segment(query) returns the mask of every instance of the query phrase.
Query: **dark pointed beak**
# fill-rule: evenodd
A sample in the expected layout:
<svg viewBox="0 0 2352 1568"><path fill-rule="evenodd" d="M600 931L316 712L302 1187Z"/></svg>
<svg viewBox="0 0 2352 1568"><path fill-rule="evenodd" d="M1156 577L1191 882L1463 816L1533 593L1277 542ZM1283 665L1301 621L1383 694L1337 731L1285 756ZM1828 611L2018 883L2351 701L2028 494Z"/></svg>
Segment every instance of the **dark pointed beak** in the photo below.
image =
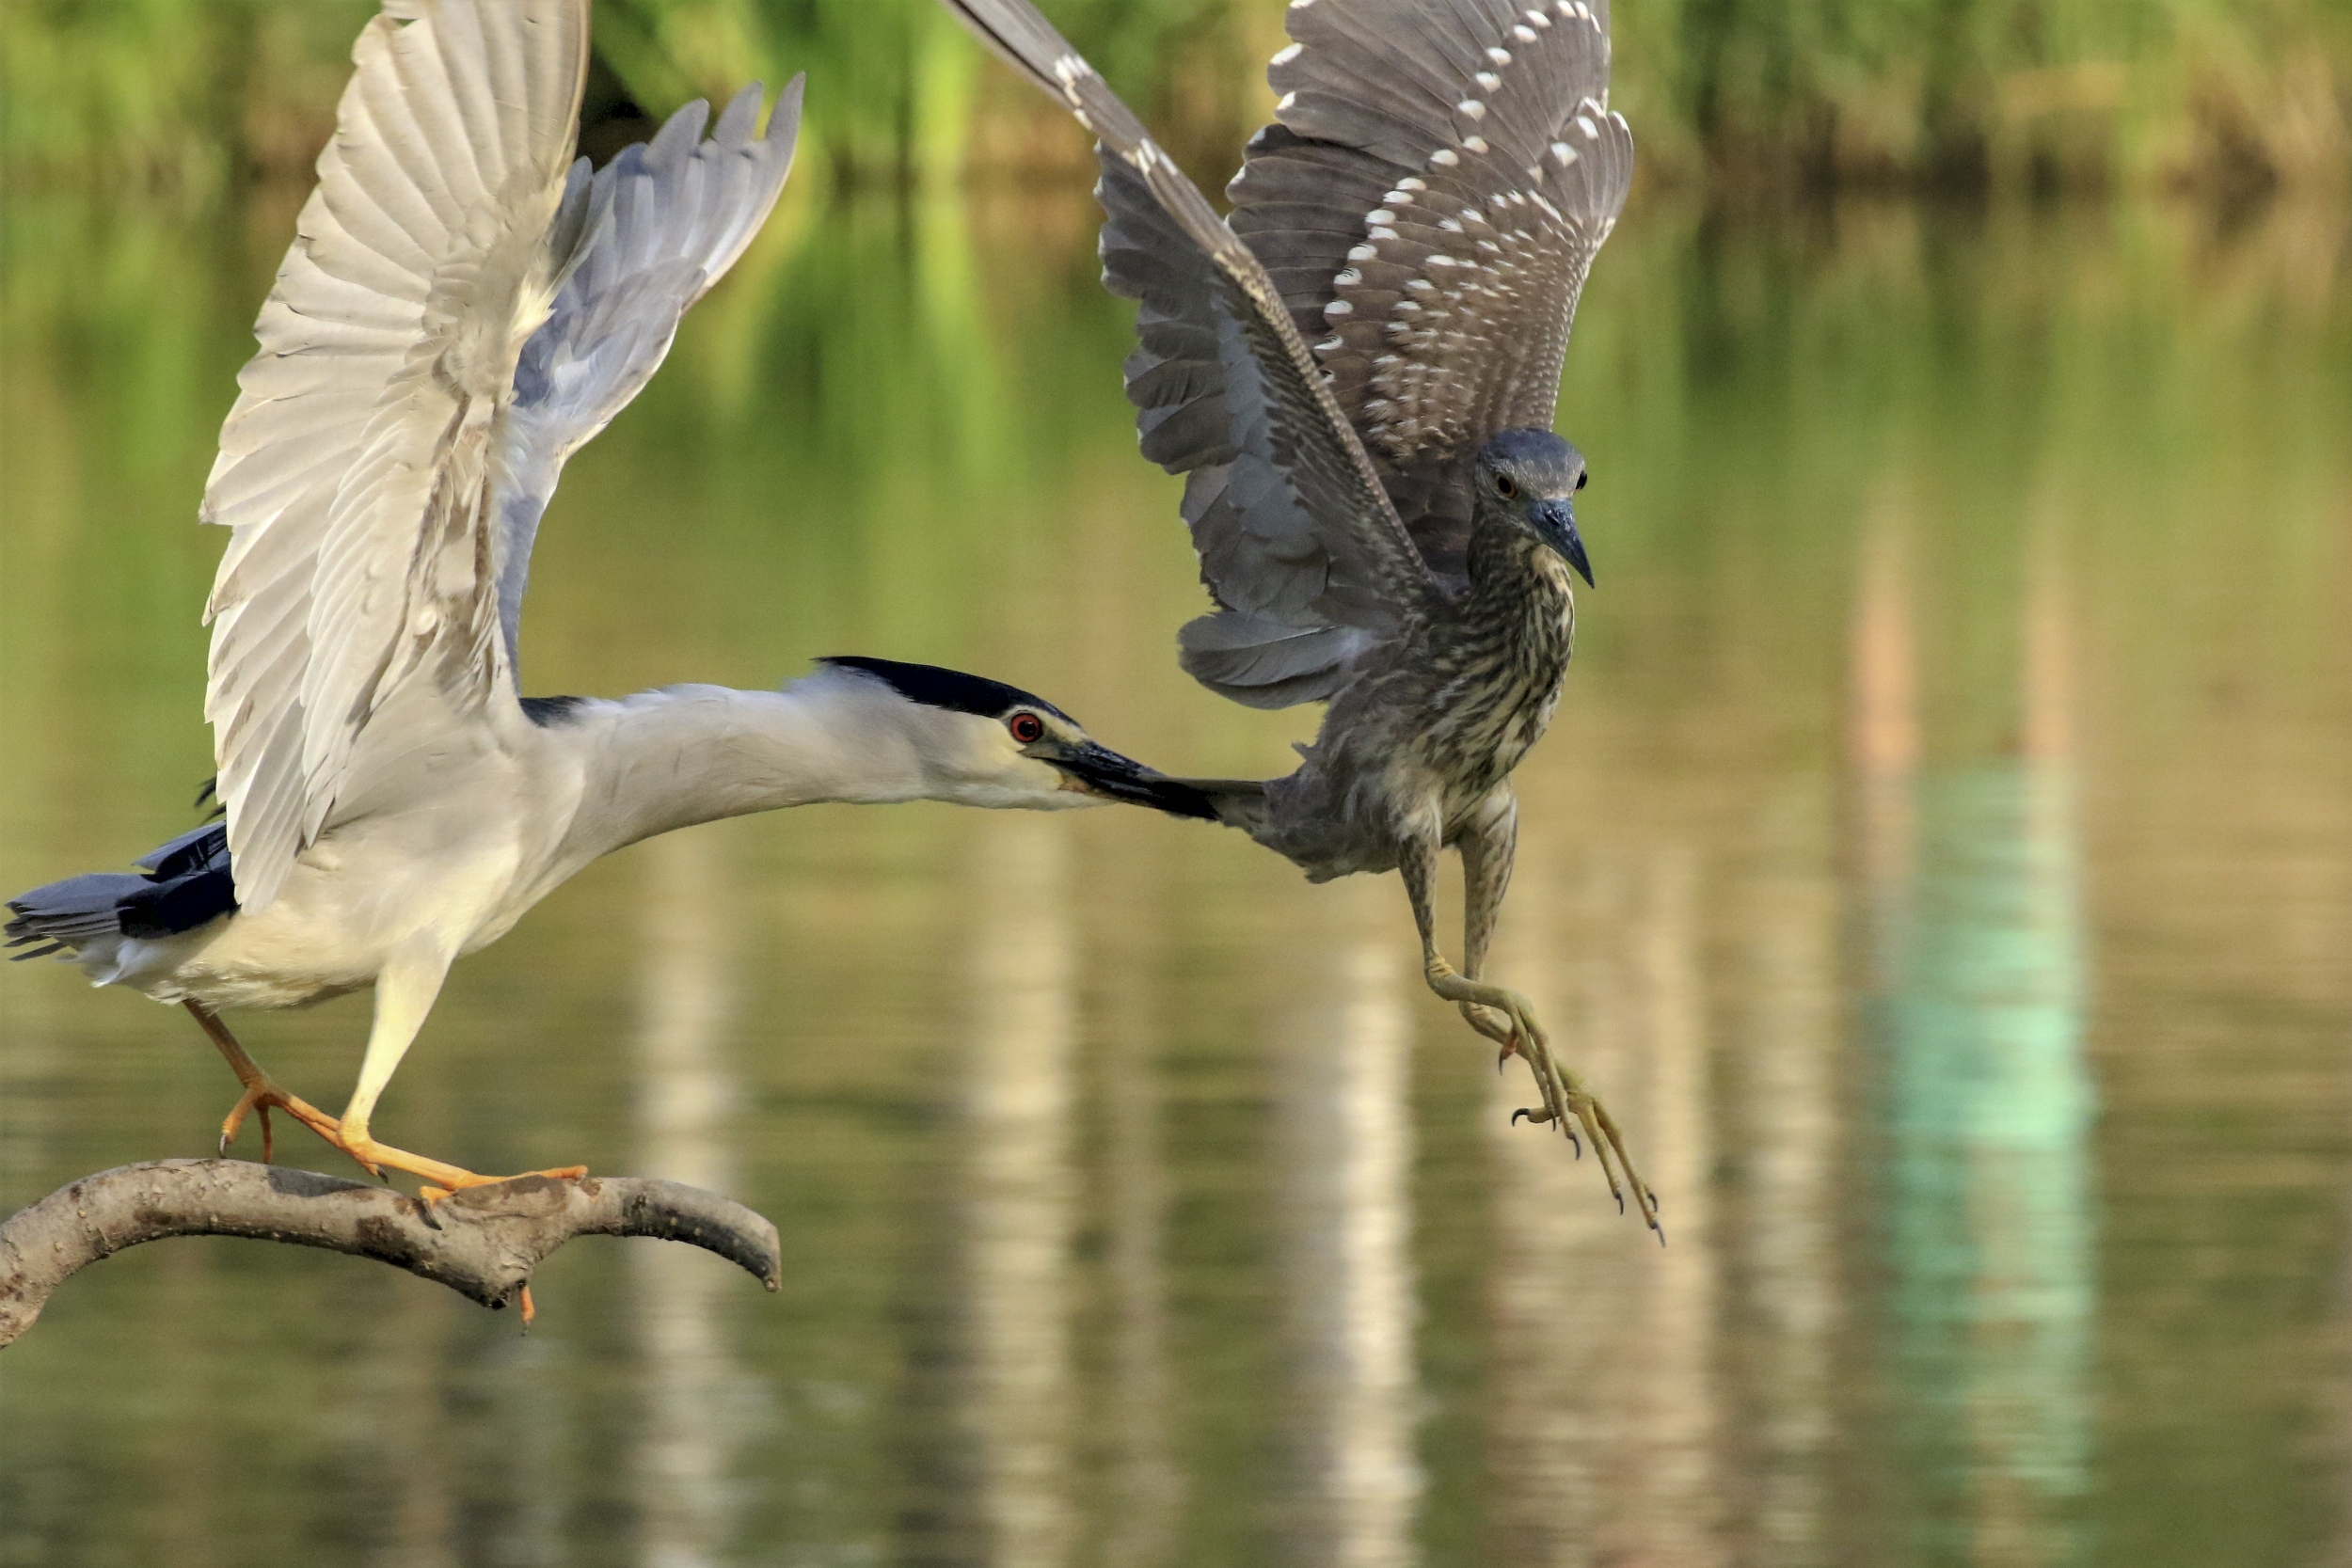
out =
<svg viewBox="0 0 2352 1568"><path fill-rule="evenodd" d="M1552 548L1591 586L1596 586L1584 546L1576 526L1572 504L1566 497L1537 501L1531 509L1531 518L1540 537Z"/></svg>
<svg viewBox="0 0 2352 1568"><path fill-rule="evenodd" d="M1118 801L1145 806L1177 816L1216 820L1217 816L1208 796L1195 785L1171 778L1098 744L1090 741L1041 758L1063 772L1073 788Z"/></svg>

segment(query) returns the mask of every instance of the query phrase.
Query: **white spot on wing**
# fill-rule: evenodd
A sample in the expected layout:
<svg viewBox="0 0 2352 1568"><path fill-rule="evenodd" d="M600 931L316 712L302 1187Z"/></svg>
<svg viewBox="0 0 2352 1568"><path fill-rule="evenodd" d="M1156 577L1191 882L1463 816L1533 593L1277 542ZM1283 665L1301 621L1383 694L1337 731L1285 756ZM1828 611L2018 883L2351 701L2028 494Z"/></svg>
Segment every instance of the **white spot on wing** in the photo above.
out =
<svg viewBox="0 0 2352 1568"><path fill-rule="evenodd" d="M1486 50L1486 58L1498 68L1510 65L1512 57L1508 51L1499 47L1490 47Z"/></svg>
<svg viewBox="0 0 2352 1568"><path fill-rule="evenodd" d="M1343 317L1353 312L1354 307L1350 302L1343 300L1333 300L1323 307L1323 313L1328 318Z"/></svg>
<svg viewBox="0 0 2352 1568"><path fill-rule="evenodd" d="M1465 150L1474 154L1483 155L1489 150L1488 145L1481 136L1471 135L1464 139L1463 146Z"/></svg>
<svg viewBox="0 0 2352 1568"><path fill-rule="evenodd" d="M1475 74L1474 80L1481 88L1489 93L1499 90L1502 84L1501 77L1493 71L1480 71Z"/></svg>
<svg viewBox="0 0 2352 1568"><path fill-rule="evenodd" d="M1295 91L1285 92L1276 106L1278 114L1287 113L1296 101L1297 95Z"/></svg>
<svg viewBox="0 0 2352 1568"><path fill-rule="evenodd" d="M1370 244L1362 244L1352 247L1347 253L1347 259L1351 261L1360 261L1376 259L1379 253L1376 245Z"/></svg>
<svg viewBox="0 0 2352 1568"><path fill-rule="evenodd" d="M1597 141L1599 136L1598 127L1591 118L1581 114L1576 119L1575 123L1588 141Z"/></svg>
<svg viewBox="0 0 2352 1568"><path fill-rule="evenodd" d="M1450 149L1440 149L1430 154L1429 163L1438 166L1451 167L1459 164L1459 156Z"/></svg>
<svg viewBox="0 0 2352 1568"><path fill-rule="evenodd" d="M1482 121L1486 112L1486 106L1481 101L1474 99L1466 99L1455 105L1457 112L1467 116L1474 121Z"/></svg>
<svg viewBox="0 0 2352 1568"><path fill-rule="evenodd" d="M1303 44L1294 41L1277 53L1272 56L1270 64L1274 66L1284 66L1296 58L1303 51Z"/></svg>
<svg viewBox="0 0 2352 1568"><path fill-rule="evenodd" d="M1553 142L1549 149L1557 161L1565 167L1577 162L1580 155L1574 148L1564 142Z"/></svg>

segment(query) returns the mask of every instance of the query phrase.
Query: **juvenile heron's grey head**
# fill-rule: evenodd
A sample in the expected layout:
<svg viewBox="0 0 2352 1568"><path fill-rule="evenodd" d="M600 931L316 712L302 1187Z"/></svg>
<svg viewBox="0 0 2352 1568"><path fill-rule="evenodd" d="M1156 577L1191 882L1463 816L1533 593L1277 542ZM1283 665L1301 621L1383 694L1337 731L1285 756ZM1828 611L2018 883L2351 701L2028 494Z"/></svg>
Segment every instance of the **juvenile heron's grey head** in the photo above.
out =
<svg viewBox="0 0 2352 1568"><path fill-rule="evenodd" d="M927 772L939 780L941 797L980 806L1057 809L1114 801L1142 805L1178 816L1215 819L1213 804L1197 787L1152 769L1092 740L1076 721L1052 703L1006 683L945 668L847 655L819 659L822 669L876 684L897 729L912 741Z"/></svg>
<svg viewBox="0 0 2352 1568"><path fill-rule="evenodd" d="M1546 430L1513 429L1495 435L1479 450L1475 477L1478 513L1516 522L1554 550L1591 585L1594 578L1574 517L1572 496L1586 483L1585 462L1574 445Z"/></svg>

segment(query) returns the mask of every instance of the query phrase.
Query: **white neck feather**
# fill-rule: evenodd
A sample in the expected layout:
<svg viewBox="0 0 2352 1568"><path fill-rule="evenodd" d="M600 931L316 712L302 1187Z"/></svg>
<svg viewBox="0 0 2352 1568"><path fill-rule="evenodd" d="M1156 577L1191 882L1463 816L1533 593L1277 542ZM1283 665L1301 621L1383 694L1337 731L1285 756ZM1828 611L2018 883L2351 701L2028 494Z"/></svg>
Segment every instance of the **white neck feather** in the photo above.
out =
<svg viewBox="0 0 2352 1568"><path fill-rule="evenodd" d="M548 867L558 881L600 855L660 832L719 818L818 802L881 803L933 799L988 809L1063 810L1102 804L1103 796L1074 790L1061 770L1027 755L998 721L914 703L869 673L824 665L779 691L745 691L711 686L674 686L615 701L589 700L537 732L543 764L568 780L580 801Z"/></svg>
<svg viewBox="0 0 2352 1568"><path fill-rule="evenodd" d="M666 688L614 701L592 701L545 732L552 748L574 753L582 771L580 802L565 842L564 860L579 863L649 836L693 824L779 808L830 801L881 803L937 797L943 793L926 761L922 714L870 682L818 673L776 692L693 685Z"/></svg>

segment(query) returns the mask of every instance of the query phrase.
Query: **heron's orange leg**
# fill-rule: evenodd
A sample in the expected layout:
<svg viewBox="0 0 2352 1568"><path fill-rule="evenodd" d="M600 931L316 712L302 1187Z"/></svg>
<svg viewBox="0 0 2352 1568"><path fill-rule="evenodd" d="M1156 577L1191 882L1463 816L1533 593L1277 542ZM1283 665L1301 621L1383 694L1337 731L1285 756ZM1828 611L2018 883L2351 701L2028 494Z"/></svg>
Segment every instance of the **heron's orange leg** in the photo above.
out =
<svg viewBox="0 0 2352 1568"><path fill-rule="evenodd" d="M236 1073L245 1091L221 1126L220 1148L225 1153L249 1114L259 1114L263 1136L263 1162L268 1163L274 1151L269 1112L274 1108L285 1110L332 1146L344 1152L373 1175L380 1176L385 1166L424 1179L423 1194L431 1202L461 1188L492 1184L513 1178L485 1176L377 1142L361 1128L354 1129L284 1090L255 1062L215 1013L193 1000L184 1004ZM530 1173L559 1179L576 1179L588 1173L583 1164Z"/></svg>
<svg viewBox="0 0 2352 1568"><path fill-rule="evenodd" d="M275 1149L269 1113L273 1107L282 1109L330 1143L342 1147L336 1119L284 1090L255 1062L213 1011L191 999L183 1004L236 1073L244 1091L222 1123L218 1147L224 1154L238 1134L247 1116L258 1112L262 1136L262 1161L269 1164Z"/></svg>

